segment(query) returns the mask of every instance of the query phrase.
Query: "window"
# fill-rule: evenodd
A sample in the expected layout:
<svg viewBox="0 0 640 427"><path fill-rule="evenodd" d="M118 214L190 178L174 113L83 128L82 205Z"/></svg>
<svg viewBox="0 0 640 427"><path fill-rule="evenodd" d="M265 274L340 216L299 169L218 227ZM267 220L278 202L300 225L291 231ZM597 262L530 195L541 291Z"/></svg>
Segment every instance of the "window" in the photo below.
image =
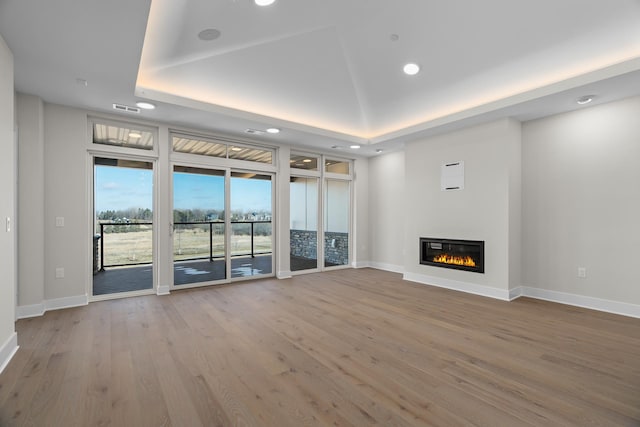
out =
<svg viewBox="0 0 640 427"><path fill-rule="evenodd" d="M349 175L350 173L350 166L351 162L343 160L339 160L325 159L325 172L329 173Z"/></svg>
<svg viewBox="0 0 640 427"><path fill-rule="evenodd" d="M119 125L94 122L93 127L92 143L97 144L140 149L147 150L153 150L154 144L153 132L147 129L143 129L134 125L124 124Z"/></svg>
<svg viewBox="0 0 640 427"><path fill-rule="evenodd" d="M220 139L207 138L203 137L195 137L186 135L174 134L172 137L173 152L210 156L211 157L224 158L269 164L273 164L274 150L266 147L257 147Z"/></svg>
<svg viewBox="0 0 640 427"><path fill-rule="evenodd" d="M292 154L290 157L290 167L296 169L300 169L314 171L318 171L318 165L319 161L318 157L308 155L304 155Z"/></svg>
<svg viewBox="0 0 640 427"><path fill-rule="evenodd" d="M179 136L172 136L173 151L177 152L195 154L221 158L227 158L227 145L222 143L204 139L197 139Z"/></svg>

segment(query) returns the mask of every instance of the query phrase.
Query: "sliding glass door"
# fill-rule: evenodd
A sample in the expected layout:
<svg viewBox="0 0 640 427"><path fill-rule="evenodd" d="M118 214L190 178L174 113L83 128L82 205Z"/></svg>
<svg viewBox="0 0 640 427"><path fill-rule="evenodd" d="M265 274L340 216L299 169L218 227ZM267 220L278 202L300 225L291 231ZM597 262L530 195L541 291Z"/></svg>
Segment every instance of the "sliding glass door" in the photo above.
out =
<svg viewBox="0 0 640 427"><path fill-rule="evenodd" d="M349 265L349 255L350 205L350 181L335 179L326 179L324 193L324 267L331 267L345 265Z"/></svg>
<svg viewBox="0 0 640 427"><path fill-rule="evenodd" d="M290 265L291 271L313 270L318 268L318 195L319 179L312 177L301 177L291 176L290 181Z"/></svg>
<svg viewBox="0 0 640 427"><path fill-rule="evenodd" d="M223 280L227 278L225 223L225 170L220 170L179 166L174 166L173 175L173 241L174 285L182 285Z"/></svg>
<svg viewBox="0 0 640 427"><path fill-rule="evenodd" d="M272 175L266 174L175 165L173 169L173 248L174 286L192 286L216 283L225 283L232 279L273 274Z"/></svg>
<svg viewBox="0 0 640 427"><path fill-rule="evenodd" d="M154 264L153 249L153 162L101 157L93 157L94 175L94 218L92 295L97 296L147 290L153 289L153 268Z"/></svg>
<svg viewBox="0 0 640 427"><path fill-rule="evenodd" d="M231 171L230 190L231 234L230 239L231 277L234 278L268 274L273 274L273 249L272 202L273 198L272 175L249 172Z"/></svg>

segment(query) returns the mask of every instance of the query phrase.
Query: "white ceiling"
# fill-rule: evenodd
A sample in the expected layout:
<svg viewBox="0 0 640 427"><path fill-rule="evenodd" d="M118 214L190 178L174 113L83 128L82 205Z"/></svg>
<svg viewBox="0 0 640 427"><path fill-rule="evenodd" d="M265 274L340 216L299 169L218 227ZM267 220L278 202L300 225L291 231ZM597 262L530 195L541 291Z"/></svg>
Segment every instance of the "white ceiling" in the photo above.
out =
<svg viewBox="0 0 640 427"><path fill-rule="evenodd" d="M578 108L575 99L584 94L597 94L594 104L640 94L640 0L541 0L534 2L506 0L393 0L278 0L271 6L259 7L249 0L0 0L0 32L15 55L16 90L41 96L45 101L109 112L114 102L132 105L141 98L156 101L158 109L133 117L164 121L177 125L240 135L248 128L261 130L274 125L284 130L280 134L259 136L262 141L289 143L323 149L358 142L364 146L358 153L370 156L379 148L392 151L406 141L492 119L509 116L524 120ZM415 61L423 69L416 77L402 74L402 65ZM199 31L216 28L221 36L211 42L198 39ZM87 86L77 83L77 79L87 80Z"/></svg>

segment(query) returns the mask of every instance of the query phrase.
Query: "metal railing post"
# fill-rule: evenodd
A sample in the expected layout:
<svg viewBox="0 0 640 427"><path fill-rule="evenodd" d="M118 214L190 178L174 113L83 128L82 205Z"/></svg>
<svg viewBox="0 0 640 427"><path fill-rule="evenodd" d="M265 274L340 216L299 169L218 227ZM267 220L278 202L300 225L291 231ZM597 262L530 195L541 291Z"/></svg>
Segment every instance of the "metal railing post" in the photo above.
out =
<svg viewBox="0 0 640 427"><path fill-rule="evenodd" d="M213 262L213 224L210 220L209 225L209 234L210 252L210 262Z"/></svg>
<svg viewBox="0 0 640 427"><path fill-rule="evenodd" d="M255 222L251 221L251 257L254 258L255 258L254 251L254 223Z"/></svg>
<svg viewBox="0 0 640 427"><path fill-rule="evenodd" d="M104 234L104 224L100 223L100 243L100 270L98 271L104 271L104 239L105 241Z"/></svg>

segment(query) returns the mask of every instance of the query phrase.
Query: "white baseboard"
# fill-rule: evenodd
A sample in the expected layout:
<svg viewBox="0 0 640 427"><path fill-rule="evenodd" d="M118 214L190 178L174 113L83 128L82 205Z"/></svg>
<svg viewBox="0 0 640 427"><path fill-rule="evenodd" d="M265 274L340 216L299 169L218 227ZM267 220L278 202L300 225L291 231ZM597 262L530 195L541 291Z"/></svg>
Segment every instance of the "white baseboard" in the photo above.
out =
<svg viewBox="0 0 640 427"><path fill-rule="evenodd" d="M358 269L365 268L369 268L370 266L370 262L368 261L355 261L351 264L353 268Z"/></svg>
<svg viewBox="0 0 640 427"><path fill-rule="evenodd" d="M21 319L42 316L46 310L44 301L42 303L30 305L20 306L16 307L16 319Z"/></svg>
<svg viewBox="0 0 640 427"><path fill-rule="evenodd" d="M404 266L397 265L385 263L375 262L369 262L368 265L372 268L401 274L404 273Z"/></svg>
<svg viewBox="0 0 640 427"><path fill-rule="evenodd" d="M45 300L45 311L62 309L76 307L80 306L84 306L88 304L88 295L79 295L77 296L67 297L50 300Z"/></svg>
<svg viewBox="0 0 640 427"><path fill-rule="evenodd" d="M44 302L37 304L22 306L18 306L16 310L16 318L19 319L41 316L47 311L83 306L88 304L88 295L79 295L77 296L67 297L49 300L45 300Z"/></svg>
<svg viewBox="0 0 640 427"><path fill-rule="evenodd" d="M2 373L5 368L8 364L19 348L17 342L17 333L13 332L6 341L0 348L0 373Z"/></svg>
<svg viewBox="0 0 640 427"><path fill-rule="evenodd" d="M524 291L524 287L518 287L509 290L509 301L512 301L522 296L523 296Z"/></svg>
<svg viewBox="0 0 640 427"><path fill-rule="evenodd" d="M167 285L160 285L157 287L156 294L160 296L163 295L169 295L170 293L170 287Z"/></svg>
<svg viewBox="0 0 640 427"><path fill-rule="evenodd" d="M574 306L622 315L636 318L640 318L640 305L632 304L592 297L573 294L530 287L521 287L519 296L523 296L543 300Z"/></svg>
<svg viewBox="0 0 640 427"><path fill-rule="evenodd" d="M277 278L280 279L288 279L292 278L292 272L290 271L278 271L276 275Z"/></svg>
<svg viewBox="0 0 640 427"><path fill-rule="evenodd" d="M497 299L506 301L510 300L509 290L499 289L471 283L413 273L404 273L403 280L454 290Z"/></svg>

